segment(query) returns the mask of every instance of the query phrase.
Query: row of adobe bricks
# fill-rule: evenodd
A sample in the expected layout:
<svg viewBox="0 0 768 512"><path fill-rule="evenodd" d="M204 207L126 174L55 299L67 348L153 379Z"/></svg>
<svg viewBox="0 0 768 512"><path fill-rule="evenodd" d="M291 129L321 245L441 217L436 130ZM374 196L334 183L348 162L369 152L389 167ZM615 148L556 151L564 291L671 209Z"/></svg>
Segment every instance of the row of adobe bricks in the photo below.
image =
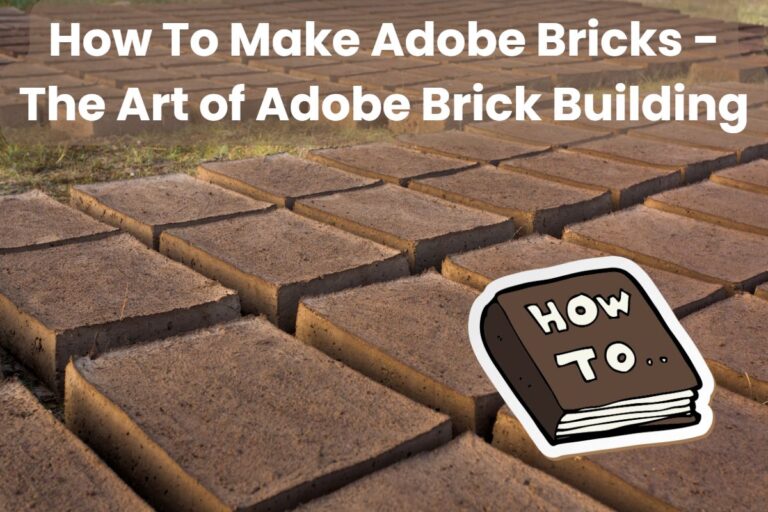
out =
<svg viewBox="0 0 768 512"><path fill-rule="evenodd" d="M764 146L741 137L728 138L738 148L712 150L693 140L680 144L624 135L588 139L563 150L451 131L405 138L402 145L378 144L315 151L309 161L281 154L248 161L202 164L198 179L178 175L73 187L71 201L91 218L36 193L1 198L0 305L3 344L50 386L65 392L65 423L143 497L158 508L287 508L356 482L308 506L322 509L438 506L600 508L587 494L616 509L699 508L704 498L713 508L750 509L765 501L767 385L763 320L768 309L768 165ZM648 270L705 355L721 388L713 399L718 423L709 438L685 445L650 448L552 462L540 457L478 367L466 338L466 314L479 289L498 276L605 253L628 255ZM0 486L10 507L68 502L93 508L138 507L135 496L64 430L16 383L2 386L3 467L18 467ZM54 485L37 479L42 456L64 484ZM550 124L542 141L573 137L572 129ZM473 432L545 473L499 453L476 437L461 432ZM432 450L381 471L382 467L423 450ZM240 319L242 312L265 315Z"/></svg>

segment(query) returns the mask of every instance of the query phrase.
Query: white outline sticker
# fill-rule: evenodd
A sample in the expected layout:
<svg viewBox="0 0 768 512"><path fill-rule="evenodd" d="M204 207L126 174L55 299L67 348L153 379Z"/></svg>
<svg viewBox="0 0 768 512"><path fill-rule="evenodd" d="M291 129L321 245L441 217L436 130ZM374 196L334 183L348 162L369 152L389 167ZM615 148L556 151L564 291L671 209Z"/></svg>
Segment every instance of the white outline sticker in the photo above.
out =
<svg viewBox="0 0 768 512"><path fill-rule="evenodd" d="M634 262L622 257L609 256L575 261L542 269L526 271L496 279L490 283L475 301L470 311L468 327L472 348L481 366L509 408L522 425L539 450L550 459L638 446L672 443L699 438L708 434L713 424L713 414L709 404L714 388L714 379L703 357L652 280L642 268ZM661 430L610 436L610 432L603 438L569 442L554 445L549 442L505 380L487 353L481 334L482 313L488 304L503 290L517 286L566 277L583 272L597 270L621 270L632 276L643 289L690 360L702 383L695 405L695 410L700 416L699 422L693 425Z"/></svg>

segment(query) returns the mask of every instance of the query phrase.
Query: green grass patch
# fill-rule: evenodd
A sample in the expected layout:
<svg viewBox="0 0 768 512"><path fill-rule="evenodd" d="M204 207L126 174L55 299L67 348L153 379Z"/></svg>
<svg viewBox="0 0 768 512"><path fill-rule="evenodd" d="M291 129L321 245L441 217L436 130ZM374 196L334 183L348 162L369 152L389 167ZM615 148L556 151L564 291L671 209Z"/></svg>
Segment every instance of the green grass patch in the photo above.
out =
<svg viewBox="0 0 768 512"><path fill-rule="evenodd" d="M179 172L193 172L201 161L240 159L280 152L288 152L301 155L314 148L387 140L393 137L388 130L380 128L345 128L327 123L294 123L276 122L258 123L254 121L235 125L211 124L191 125L173 132L160 134L150 132L146 134L89 141L85 144L58 143L52 144L44 141L20 142L22 137L14 136L12 140L0 139L0 194L17 193L34 188L41 189L60 199L66 198L68 184L87 183Z"/></svg>

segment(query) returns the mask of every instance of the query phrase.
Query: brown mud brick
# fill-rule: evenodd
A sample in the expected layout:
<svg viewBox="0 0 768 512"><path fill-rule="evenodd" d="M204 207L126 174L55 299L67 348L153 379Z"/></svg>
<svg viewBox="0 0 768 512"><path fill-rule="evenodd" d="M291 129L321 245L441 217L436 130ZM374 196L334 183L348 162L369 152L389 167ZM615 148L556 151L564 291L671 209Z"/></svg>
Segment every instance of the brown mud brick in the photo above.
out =
<svg viewBox="0 0 768 512"><path fill-rule="evenodd" d="M701 510L703 505L710 510L761 510L768 497L768 487L765 480L768 473L768 430L764 427L768 419L768 407L721 388L716 388L712 399L715 421L710 434L704 438L683 443L643 447L553 461L541 455L506 407L500 412L494 430L493 445L581 490L618 510L637 511L660 510Z"/></svg>
<svg viewBox="0 0 768 512"><path fill-rule="evenodd" d="M259 200L271 202L283 207L291 208L297 199L365 187L380 183L380 181L360 177L320 164L283 153L250 159L226 162L209 162L201 164L197 171L198 178Z"/></svg>
<svg viewBox="0 0 768 512"><path fill-rule="evenodd" d="M476 163L447 157L426 154L389 143L372 143L344 147L314 150L310 154L311 158L325 164L334 166L350 172L371 178L383 180L394 184L405 185L411 180L416 178L450 173L469 168Z"/></svg>
<svg viewBox="0 0 768 512"><path fill-rule="evenodd" d="M0 380L0 464L3 468L3 477L0 481L0 508L8 512L32 510L83 510L102 511L127 510L147 511L152 510L89 449L60 423L21 383L12 381L4 382Z"/></svg>
<svg viewBox="0 0 768 512"><path fill-rule="evenodd" d="M484 435L489 435L496 413L502 405L502 400L474 357L466 328L470 308L477 295L475 290L453 282L434 272L429 272L421 275L303 300L299 306L296 337L371 378L417 401L451 416L455 431L469 430Z"/></svg>
<svg viewBox="0 0 768 512"><path fill-rule="evenodd" d="M680 170L662 170L657 168L621 162L570 151L554 151L533 156L502 162L498 167L574 186L610 192L614 209L621 209L640 202L649 195L678 186L682 184L682 174Z"/></svg>
<svg viewBox="0 0 768 512"><path fill-rule="evenodd" d="M708 307L688 317L683 321L683 325L706 359L718 384L742 395L762 403L768 403L768 332L765 328L765 320L768 316L768 301L748 294L738 294L733 297Z"/></svg>
<svg viewBox="0 0 768 512"><path fill-rule="evenodd" d="M383 280L393 279L409 274L405 256L399 252L318 222L284 210L253 215L197 226L166 231L161 235L160 248L162 253L240 292L244 312L265 314L270 320L286 330L293 331L298 303L301 297L321 294Z"/></svg>
<svg viewBox="0 0 768 512"><path fill-rule="evenodd" d="M747 106L756 106L768 103L768 87L761 83L744 83L729 81L727 82L720 82L708 84L705 86L698 86L695 91L688 90L688 92L706 92L712 94L718 99L727 94L747 94Z"/></svg>
<svg viewBox="0 0 768 512"><path fill-rule="evenodd" d="M222 77L214 77L217 82L230 84L239 83L243 83L247 86L246 96L251 88L268 87L274 87L302 83L307 80L281 73L262 72L245 75L239 75L234 82L232 78Z"/></svg>
<svg viewBox="0 0 768 512"><path fill-rule="evenodd" d="M27 99L19 95L12 95L0 95L0 130L8 128L18 128L38 126L38 121L29 121L29 107ZM39 120L45 117L39 104L34 104L32 107L36 113L36 118Z"/></svg>
<svg viewBox="0 0 768 512"><path fill-rule="evenodd" d="M131 233L148 246L157 248L160 234L163 230L233 217L249 213L267 210L274 207L267 203L255 200L182 174L169 175L89 185L79 185L69 188L72 204L95 218Z"/></svg>
<svg viewBox="0 0 768 512"><path fill-rule="evenodd" d="M438 265L447 254L476 248L511 239L515 234L514 222L501 216L441 200L437 198L393 185L385 185L297 201L294 210L299 213L395 248L406 253L411 269L417 271Z"/></svg>
<svg viewBox="0 0 768 512"><path fill-rule="evenodd" d="M349 510L524 510L530 509L573 510L606 510L606 508L586 495L494 448L477 436L468 433L433 451L423 453L368 476L329 495L306 504L298 510L310 512Z"/></svg>
<svg viewBox="0 0 768 512"><path fill-rule="evenodd" d="M237 64L227 63L218 63L220 64L199 65L179 66L171 68L171 71L187 76L212 79L220 77L231 78L233 85L240 82L237 80L243 75L251 75L261 73L250 67Z"/></svg>
<svg viewBox="0 0 768 512"><path fill-rule="evenodd" d="M338 82L341 77L352 77L377 71L377 69L354 63L343 62L334 64L327 64L309 67L304 67L292 70L290 75L309 80L327 80L333 82Z"/></svg>
<svg viewBox="0 0 768 512"><path fill-rule="evenodd" d="M768 194L768 160L760 160L714 173L710 178L713 182L745 190L764 194Z"/></svg>
<svg viewBox="0 0 768 512"><path fill-rule="evenodd" d="M52 389L57 389L65 366L70 356L97 354L118 347L170 335L238 317L240 313L239 300L235 293L148 249L128 235L114 235L100 240L72 243L62 246L0 256L0 339L3 345Z"/></svg>
<svg viewBox="0 0 768 512"><path fill-rule="evenodd" d="M461 254L450 255L444 262L442 268L443 275L455 281L482 290L493 280L520 272L553 266L578 260L603 256L608 254L544 235L534 235ZM728 296L723 286L698 280L688 277L643 265L644 269L655 283L678 317L682 317Z"/></svg>
<svg viewBox="0 0 768 512"><path fill-rule="evenodd" d="M412 189L465 205L512 218L519 231L524 234L535 232L559 235L565 225L611 212L611 197L608 191L598 191L575 187L539 178L531 175L504 170L491 166L481 166L450 175L413 180L408 187Z"/></svg>
<svg viewBox="0 0 768 512"><path fill-rule="evenodd" d="M768 199L765 195L754 192L742 190L711 182L706 182L666 192L646 198L645 204L650 207L739 230L768 236Z"/></svg>
<svg viewBox="0 0 768 512"><path fill-rule="evenodd" d="M151 504L164 510L286 510L417 452L431 449L451 439L451 420L372 381L284 333L261 318L246 319L93 359L83 358L69 365L65 409L66 425L81 437Z"/></svg>
<svg viewBox="0 0 768 512"><path fill-rule="evenodd" d="M636 121L628 120L620 120L600 121L590 120L582 117L574 121L558 121L554 119L555 112L553 108L538 109L537 112L543 121L560 125L581 127L596 130L603 130L610 131L615 134L622 134L634 129L652 125L657 123L654 121L650 121L643 118Z"/></svg>
<svg viewBox="0 0 768 512"><path fill-rule="evenodd" d="M567 227L562 239L633 259L639 263L646 264L701 280L722 284L729 288L750 289L768 279L768 237L739 231L642 206L637 206L627 210Z"/></svg>
<svg viewBox="0 0 768 512"><path fill-rule="evenodd" d="M37 64L33 64L24 62L16 62L0 67L0 77L6 78L15 77L54 77L57 75L63 75L62 71L53 67L45 66ZM55 77L50 79L55 81Z"/></svg>
<svg viewBox="0 0 768 512"><path fill-rule="evenodd" d="M82 88L92 87L93 83L66 75L59 75L52 77L40 77L36 76L28 77L10 77L6 78L0 75L0 92L10 94L17 95L20 88L27 87L47 87L51 85L58 86L60 90L65 89L71 91L75 91Z"/></svg>
<svg viewBox="0 0 768 512"><path fill-rule="evenodd" d="M758 286L755 292L756 296L766 299L768 299L768 283Z"/></svg>
<svg viewBox="0 0 768 512"><path fill-rule="evenodd" d="M739 58L735 58L692 64L689 75L689 79L694 83L731 81L738 82L764 82L768 77L768 56L764 55L752 55Z"/></svg>
<svg viewBox="0 0 768 512"><path fill-rule="evenodd" d="M130 60L122 58L108 59L95 58L90 58L85 60L79 61L62 62L54 65L69 74L82 78L89 74L96 73L100 74L112 72L118 72L136 70L142 70L152 68L152 66L143 62L142 60Z"/></svg>
<svg viewBox="0 0 768 512"><path fill-rule="evenodd" d="M84 74L84 79L97 82L102 85L119 88L132 87L136 87L154 82L165 82L178 80L185 77L173 71L154 68L149 68L145 69L141 69L121 71L107 71L97 70Z"/></svg>
<svg viewBox="0 0 768 512"><path fill-rule="evenodd" d="M0 226L0 254L54 246L76 241L83 241L102 238L117 231L115 228L101 223L74 209L61 204L39 191L31 191L26 193L15 195L0 196L0 218L4 219Z"/></svg>
<svg viewBox="0 0 768 512"><path fill-rule="evenodd" d="M456 131L447 131L447 132L416 135L402 135L397 140L402 144L425 152L466 159L473 161L495 164L503 160L536 154L547 150L547 146L523 144L500 140L496 138Z"/></svg>
<svg viewBox="0 0 768 512"><path fill-rule="evenodd" d="M718 151L735 152L738 162L742 163L768 156L768 138L746 133L732 134L726 133L721 130L713 130L697 123L685 122L671 122L669 123L659 123L652 126L629 131L629 135L674 143L687 146L703 148Z"/></svg>
<svg viewBox="0 0 768 512"><path fill-rule="evenodd" d="M249 67L266 71L271 71L283 73L288 73L295 69L317 66L323 64L335 64L340 62L340 59L328 57L316 56L300 56L298 57L285 57L255 58L247 60Z"/></svg>
<svg viewBox="0 0 768 512"><path fill-rule="evenodd" d="M556 147L566 147L572 144L600 139L609 136L610 132L603 130L595 130L570 126L531 121L523 122L512 119L507 121L489 121L468 124L465 131L518 142Z"/></svg>
<svg viewBox="0 0 768 512"><path fill-rule="evenodd" d="M599 140L572 146L573 150L596 156L622 161L628 163L652 166L667 170L682 170L686 182L698 181L707 177L714 171L737 164L735 152L717 151L707 149L690 147L666 142L650 140L624 135L620 135L612 138Z"/></svg>
<svg viewBox="0 0 768 512"><path fill-rule="evenodd" d="M372 72L367 72L347 77L339 77L338 82L349 86L360 85L368 89L383 89L391 91L402 87L420 84L426 84L434 80L427 76L415 74L412 70L403 70L391 69L386 71L376 70Z"/></svg>

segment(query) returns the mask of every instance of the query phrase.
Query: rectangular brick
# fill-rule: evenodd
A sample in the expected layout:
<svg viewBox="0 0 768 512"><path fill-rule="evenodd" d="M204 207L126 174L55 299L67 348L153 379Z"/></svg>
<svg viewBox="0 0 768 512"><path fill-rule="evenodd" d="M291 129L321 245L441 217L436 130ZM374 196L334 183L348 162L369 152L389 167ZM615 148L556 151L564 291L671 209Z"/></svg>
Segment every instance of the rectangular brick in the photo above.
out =
<svg viewBox="0 0 768 512"><path fill-rule="evenodd" d="M98 222L77 210L69 208L38 191L31 191L26 193L16 195L0 196L0 217L3 221L0 225L0 254L54 246L76 241L81 241L102 238L118 231L116 228Z"/></svg>
<svg viewBox="0 0 768 512"><path fill-rule="evenodd" d="M465 434L438 449L421 454L370 475L330 495L311 502L301 507L299 511L382 510L397 508L405 510L521 510L530 508L534 502L541 509L564 510L605 510L604 506L553 478L495 449L476 436Z"/></svg>
<svg viewBox="0 0 768 512"><path fill-rule="evenodd" d="M292 208L294 203L298 199L336 192L356 189L380 183L380 181L363 178L320 164L282 153L251 159L225 162L207 162L200 165L197 171L198 178L261 201L268 201L282 207Z"/></svg>
<svg viewBox="0 0 768 512"><path fill-rule="evenodd" d="M223 219L273 208L270 204L252 199L183 174L168 175L88 185L77 185L70 188L71 204L97 219L127 231L150 247L158 248L160 233L166 229Z"/></svg>
<svg viewBox="0 0 768 512"><path fill-rule="evenodd" d="M383 89L391 91L404 87L418 84L422 84L426 85L433 80L431 77L414 73L415 70L403 70L392 69L388 70L378 70L347 77L340 77L338 81L339 83L352 86L359 85L369 89Z"/></svg>
<svg viewBox="0 0 768 512"><path fill-rule="evenodd" d="M80 436L152 505L162 509L283 510L333 490L353 480L414 453L435 447L451 439L450 420L372 381L285 334L261 318L250 318L93 359L82 358L69 366L67 372L66 425Z"/></svg>
<svg viewBox="0 0 768 512"><path fill-rule="evenodd" d="M738 162L746 162L768 156L768 140L764 137L746 133L730 134L691 122L672 122L668 123L659 123L652 126L631 130L628 135L641 137L694 147L709 149L715 151L731 152L735 153Z"/></svg>
<svg viewBox="0 0 768 512"><path fill-rule="evenodd" d="M426 154L389 143L373 143L345 147L315 150L310 153L311 158L325 164L335 166L347 171L371 178L383 180L394 184L405 185L411 180L416 178L450 173L468 168L476 164L472 162L446 157Z"/></svg>
<svg viewBox="0 0 768 512"><path fill-rule="evenodd" d="M482 290L493 280L519 272L552 266L583 259L605 256L606 253L544 235L535 235L460 254L450 255L444 262L442 268L443 275L457 282ZM728 296L721 285L701 281L648 266L643 266L679 318Z"/></svg>
<svg viewBox="0 0 768 512"><path fill-rule="evenodd" d="M475 134L456 131L448 131L446 132L399 136L398 141L404 145L422 151L452 157L456 157L478 162L495 164L503 160L536 154L548 150L547 146L539 146L515 143Z"/></svg>
<svg viewBox="0 0 768 512"><path fill-rule="evenodd" d="M496 413L502 404L500 397L477 363L468 340L466 320L478 292L430 272L421 275L303 300L298 309L296 337L379 382L417 401L450 415L456 431L470 430L483 435L489 435ZM440 350L434 350L433 339L440 339Z"/></svg>
<svg viewBox="0 0 768 512"><path fill-rule="evenodd" d="M617 510L698 510L704 504L713 510L753 510L756 504L768 501L768 488L763 484L768 470L768 429L763 428L768 420L768 410L765 406L723 389L716 389L712 401L716 421L708 437L686 443L644 447L554 461L545 458L538 452L517 421L506 408L501 411L494 429L493 445L504 450L578 488Z"/></svg>
<svg viewBox="0 0 768 512"><path fill-rule="evenodd" d="M765 320L768 316L768 301L746 294L738 294L733 297L708 307L690 316L683 321L684 327L706 358L718 385L726 388L762 403L768 402L768 360L766 348L768 344L768 332L765 328Z"/></svg>
<svg viewBox="0 0 768 512"><path fill-rule="evenodd" d="M573 150L599 157L607 158L635 164L653 166L667 170L682 170L686 182L692 182L705 179L711 172L737 164L735 152L716 151L700 148L693 148L676 144L643 139L624 135L614 137L572 146Z"/></svg>
<svg viewBox="0 0 768 512"><path fill-rule="evenodd" d="M710 177L713 182L749 191L768 194L768 160L759 160L753 162L728 169L715 173Z"/></svg>
<svg viewBox="0 0 768 512"><path fill-rule="evenodd" d="M0 77L7 78L36 77L53 77L64 74L62 71L53 67L46 66L24 62L14 62L0 67ZM53 82L55 82L56 78L48 78Z"/></svg>
<svg viewBox="0 0 768 512"><path fill-rule="evenodd" d="M90 450L47 411L21 383L10 381L4 383L0 380L0 464L3 468L3 477L0 481L0 508L7 511L22 510L126 510L147 511L152 510Z"/></svg>
<svg viewBox="0 0 768 512"><path fill-rule="evenodd" d="M590 129L567 125L528 121L507 120L509 121L488 121L468 124L466 128L467 132L479 134L522 143L556 147L567 147L573 144L595 140L609 136L611 131Z"/></svg>
<svg viewBox="0 0 768 512"><path fill-rule="evenodd" d="M279 210L190 227L167 230L160 237L160 252L186 264L205 275L239 291L245 312L265 314L270 320L286 330L293 330L299 299L304 296L327 293L372 282L397 278L409 274L406 259L400 252L284 210Z"/></svg>
<svg viewBox="0 0 768 512"><path fill-rule="evenodd" d="M667 170L610 160L570 151L554 151L533 156L502 162L499 167L570 185L588 188L599 191L610 191L613 209L621 209L643 201L647 196L682 184L682 172L678 170Z"/></svg>
<svg viewBox="0 0 768 512"><path fill-rule="evenodd" d="M356 75L376 72L378 69L368 67L355 63L342 62L340 63L298 68L291 71L291 75L308 80L328 80L332 82L338 82L341 77L353 77Z"/></svg>
<svg viewBox="0 0 768 512"><path fill-rule="evenodd" d="M84 79L90 81L96 82L104 86L121 88L134 87L155 82L167 82L191 77L178 74L174 71L152 68L142 69L122 71L107 71L97 70L84 74Z"/></svg>
<svg viewBox="0 0 768 512"><path fill-rule="evenodd" d="M689 79L697 83L704 82L720 82L724 81L747 82L764 82L768 77L768 56L762 55L755 55L738 58L693 64L690 71Z"/></svg>
<svg viewBox="0 0 768 512"><path fill-rule="evenodd" d="M38 127L38 122L28 120L29 105L25 97L19 95L15 95L0 95L0 126L6 129L11 128ZM39 104L32 104L33 111L37 112L37 119L44 119L45 117Z"/></svg>
<svg viewBox="0 0 768 512"><path fill-rule="evenodd" d="M297 212L405 252L412 270L417 271L439 264L446 255L511 239L515 233L514 223L504 217L438 199L431 196L392 185L385 185L297 201L295 208Z"/></svg>
<svg viewBox="0 0 768 512"><path fill-rule="evenodd" d="M646 199L645 204L654 208L735 229L768 236L768 197L762 194L726 186L711 182L705 182L699 184L665 192Z"/></svg>
<svg viewBox="0 0 768 512"><path fill-rule="evenodd" d="M566 240L634 259L639 262L705 281L719 283L731 288L750 289L768 278L768 237L738 231L645 207L639 206L618 213L567 227L562 238Z"/></svg>
<svg viewBox="0 0 768 512"><path fill-rule="evenodd" d="M97 354L119 347L169 335L237 317L240 313L239 300L235 293L148 249L128 235L115 235L99 240L80 242L27 252L0 255L0 332L3 345L52 389L57 389L65 366L70 356Z"/></svg>
<svg viewBox="0 0 768 512"><path fill-rule="evenodd" d="M611 212L611 195L607 192L575 187L543 179L523 173L499 169L492 166L481 166L445 176L418 179L411 182L409 187L438 197L512 218L521 233L537 232L559 235L565 225Z"/></svg>

